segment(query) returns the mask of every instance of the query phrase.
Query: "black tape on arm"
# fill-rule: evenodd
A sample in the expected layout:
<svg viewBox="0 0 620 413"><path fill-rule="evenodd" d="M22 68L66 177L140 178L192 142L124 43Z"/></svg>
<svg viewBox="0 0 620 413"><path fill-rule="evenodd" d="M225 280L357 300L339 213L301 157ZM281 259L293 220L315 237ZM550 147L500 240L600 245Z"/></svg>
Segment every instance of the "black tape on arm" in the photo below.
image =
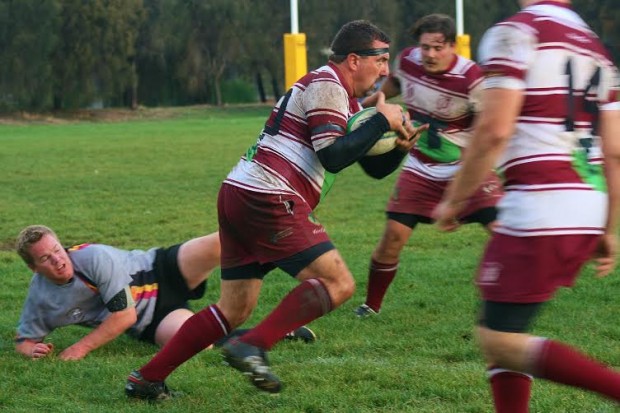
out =
<svg viewBox="0 0 620 413"><path fill-rule="evenodd" d="M336 173L340 171L354 163L364 156L373 145L381 138L383 134L389 131L390 127L389 123L383 114L378 113L373 116L356 130L336 139L333 144L318 151L317 155L321 163L326 170L331 173Z"/></svg>
<svg viewBox="0 0 620 413"><path fill-rule="evenodd" d="M128 286L117 293L106 305L107 309L111 312L115 312L124 310L134 305L133 300Z"/></svg>
<svg viewBox="0 0 620 413"><path fill-rule="evenodd" d="M407 153L397 148L395 148L390 151L380 155L363 157L358 161L365 173L375 179L381 179L389 175L398 168L402 160Z"/></svg>

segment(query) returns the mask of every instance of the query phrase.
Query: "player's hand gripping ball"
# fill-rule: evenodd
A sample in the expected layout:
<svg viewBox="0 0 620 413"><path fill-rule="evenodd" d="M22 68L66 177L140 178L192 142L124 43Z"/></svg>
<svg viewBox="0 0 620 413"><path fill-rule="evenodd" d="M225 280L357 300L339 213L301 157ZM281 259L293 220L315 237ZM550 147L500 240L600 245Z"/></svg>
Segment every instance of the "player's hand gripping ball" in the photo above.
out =
<svg viewBox="0 0 620 413"><path fill-rule="evenodd" d="M374 156L383 154L388 152L395 148L395 143L398 135L393 131L389 131L384 134L370 149L366 154L366 156ZM350 118L347 123L347 133L354 131L362 125L377 113L375 107L370 107L362 110Z"/></svg>

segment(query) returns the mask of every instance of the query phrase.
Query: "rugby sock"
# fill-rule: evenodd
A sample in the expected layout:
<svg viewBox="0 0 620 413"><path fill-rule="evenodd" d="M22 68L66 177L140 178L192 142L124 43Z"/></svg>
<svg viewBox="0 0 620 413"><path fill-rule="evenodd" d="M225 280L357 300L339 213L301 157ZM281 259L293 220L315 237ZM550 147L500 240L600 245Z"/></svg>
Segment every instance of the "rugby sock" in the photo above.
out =
<svg viewBox="0 0 620 413"><path fill-rule="evenodd" d="M379 312L384 297L397 272L398 267L398 263L388 264L380 263L371 258L368 281L366 304L375 311Z"/></svg>
<svg viewBox="0 0 620 413"><path fill-rule="evenodd" d="M492 367L487 370L490 381L495 408L496 413L527 413L529 408L530 391L531 387L532 379L530 375L523 373L504 369L497 367Z"/></svg>
<svg viewBox="0 0 620 413"><path fill-rule="evenodd" d="M291 291L267 317L247 333L240 337L240 341L268 350L290 332L314 320L331 311L332 307L332 301L324 284L319 279L309 279L301 283Z"/></svg>
<svg viewBox="0 0 620 413"><path fill-rule="evenodd" d="M543 344L534 366L536 376L559 383L585 389L596 392L620 403L620 373L616 372L600 363L589 358L567 345L550 340L544 340Z"/></svg>
<svg viewBox="0 0 620 413"><path fill-rule="evenodd" d="M154 357L144 366L139 370L143 378L149 381L158 382L163 381L177 368L183 363L230 332L229 323L216 305L211 305L190 317L181 327L178 331Z"/></svg>

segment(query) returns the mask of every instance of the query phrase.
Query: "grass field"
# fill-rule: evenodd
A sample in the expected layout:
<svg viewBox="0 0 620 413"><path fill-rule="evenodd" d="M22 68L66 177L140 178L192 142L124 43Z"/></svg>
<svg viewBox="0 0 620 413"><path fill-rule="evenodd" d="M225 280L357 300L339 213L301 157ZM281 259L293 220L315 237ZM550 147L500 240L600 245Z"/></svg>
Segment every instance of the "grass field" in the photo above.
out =
<svg viewBox="0 0 620 413"><path fill-rule="evenodd" d="M36 361L26 360L13 351L13 335L31 275L12 249L15 236L26 225L40 223L53 227L66 245L93 241L130 249L169 245L216 230L216 197L220 183L245 149L253 143L270 108L264 107L241 107L224 109L192 108L122 117L115 120L26 119L0 124L0 275L4 286L0 291L0 410L15 412L326 412L416 412L459 413L492 411L484 367L472 336L477 300L472 278L487 235L480 228L469 226L453 234L441 234L431 226L420 226L403 254L400 271L388 295L380 317L358 321L351 312L364 299L368 260L384 225L383 209L396 174L378 182L365 176L357 165L341 172L328 198L318 207L317 214L345 258L359 283L354 299L311 325L320 339L313 345L280 342L269 355L274 369L286 386L277 397L258 392L237 372L222 365L218 351L205 351L185 364L168 379L169 386L187 393L184 397L157 405L125 399L123 388L128 372L149 360L157 348L122 337L78 362L64 362L54 357ZM562 291L540 318L534 333L564 340L609 364L620 368L619 275L596 281L588 267L574 289ZM613 404L588 393L536 380L531 412L617 412ZM267 277L258 308L246 325L253 325L273 307L296 282L276 270ZM82 327L72 327L56 331L48 338L60 349L67 347L84 334ZM206 297L195 305L196 310L218 298L219 276L217 272L212 276Z"/></svg>

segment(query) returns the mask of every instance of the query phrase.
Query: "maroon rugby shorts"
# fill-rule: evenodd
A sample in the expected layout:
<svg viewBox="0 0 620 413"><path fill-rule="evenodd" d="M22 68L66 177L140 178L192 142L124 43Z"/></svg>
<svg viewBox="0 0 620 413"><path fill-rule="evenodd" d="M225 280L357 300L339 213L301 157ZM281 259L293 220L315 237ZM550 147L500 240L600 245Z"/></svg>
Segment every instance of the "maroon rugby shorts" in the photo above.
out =
<svg viewBox="0 0 620 413"><path fill-rule="evenodd" d="M323 226L316 220L310 207L302 198L294 194L269 194L250 191L224 183L221 188L218 199L218 215L221 246L221 268L228 268L241 266L256 262L262 264L274 262L291 256L323 242L329 242L329 238Z"/></svg>
<svg viewBox="0 0 620 413"><path fill-rule="evenodd" d="M487 246L479 268L476 282L484 300L491 301L517 303L534 303L548 301L558 288L572 286L584 264L592 257L598 245L600 235L569 235L516 237L503 234L494 233Z"/></svg>
<svg viewBox="0 0 620 413"><path fill-rule="evenodd" d="M450 181L437 181L426 178L408 171L403 170L400 174L385 211L390 212L418 215L430 218L434 209L441 200ZM483 183L469 200L468 204L458 218L463 218L481 209L495 206L503 194L501 182L495 173L489 175Z"/></svg>

